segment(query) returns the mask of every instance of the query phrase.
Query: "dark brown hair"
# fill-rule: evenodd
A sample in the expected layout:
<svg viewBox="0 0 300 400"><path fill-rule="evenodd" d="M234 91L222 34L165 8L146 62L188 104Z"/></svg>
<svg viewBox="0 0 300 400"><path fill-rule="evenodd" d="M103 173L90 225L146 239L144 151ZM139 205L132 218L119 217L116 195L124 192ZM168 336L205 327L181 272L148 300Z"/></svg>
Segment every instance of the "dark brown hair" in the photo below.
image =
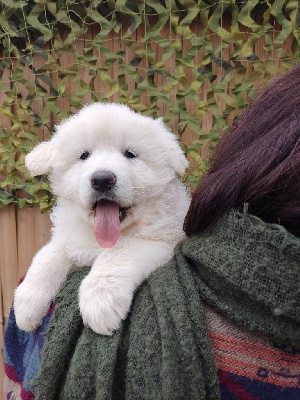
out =
<svg viewBox="0 0 300 400"><path fill-rule="evenodd" d="M250 105L240 120L232 126L220 141L216 150L211 168L202 180L193 197L184 225L184 230L188 236L203 231L228 211L232 209L241 210L246 202L250 213L257 216L266 222L280 224L296 236L300 236L300 63L287 73L273 80L259 98Z"/></svg>

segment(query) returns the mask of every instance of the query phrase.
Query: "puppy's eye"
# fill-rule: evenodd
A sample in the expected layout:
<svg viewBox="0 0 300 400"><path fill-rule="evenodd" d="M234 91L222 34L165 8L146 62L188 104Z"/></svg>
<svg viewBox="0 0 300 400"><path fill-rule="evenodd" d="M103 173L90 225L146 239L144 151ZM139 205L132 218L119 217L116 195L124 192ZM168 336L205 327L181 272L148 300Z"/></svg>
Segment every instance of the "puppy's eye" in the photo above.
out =
<svg viewBox="0 0 300 400"><path fill-rule="evenodd" d="M91 154L87 151L86 151L82 153L79 158L81 159L79 160L86 160L90 155Z"/></svg>
<svg viewBox="0 0 300 400"><path fill-rule="evenodd" d="M137 154L133 151L128 149L128 151L127 149L124 153L124 156L127 158L132 158L130 159L137 158Z"/></svg>

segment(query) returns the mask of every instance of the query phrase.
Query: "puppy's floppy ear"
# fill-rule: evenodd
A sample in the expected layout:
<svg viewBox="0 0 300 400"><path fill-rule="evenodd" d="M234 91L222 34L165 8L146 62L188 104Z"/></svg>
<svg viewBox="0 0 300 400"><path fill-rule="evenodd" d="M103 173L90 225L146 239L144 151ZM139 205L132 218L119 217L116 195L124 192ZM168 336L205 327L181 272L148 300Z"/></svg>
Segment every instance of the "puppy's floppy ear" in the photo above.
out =
<svg viewBox="0 0 300 400"><path fill-rule="evenodd" d="M185 156L179 145L179 144L175 139L174 141L171 145L171 142L167 150L167 155L170 166L171 166L179 177L182 178L188 166L188 161Z"/></svg>
<svg viewBox="0 0 300 400"><path fill-rule="evenodd" d="M178 176L182 178L188 165L188 161L183 152L175 135L171 132L169 130L163 122L162 117L155 121L159 124L161 132L161 138L162 142L164 150L165 148L165 153L167 157L167 160L172 169L175 171Z"/></svg>
<svg viewBox="0 0 300 400"><path fill-rule="evenodd" d="M46 141L48 142L43 142L36 146L31 152L26 155L25 160L25 164L28 170L32 176L42 175L50 172L52 168L53 149L53 145L51 141Z"/></svg>

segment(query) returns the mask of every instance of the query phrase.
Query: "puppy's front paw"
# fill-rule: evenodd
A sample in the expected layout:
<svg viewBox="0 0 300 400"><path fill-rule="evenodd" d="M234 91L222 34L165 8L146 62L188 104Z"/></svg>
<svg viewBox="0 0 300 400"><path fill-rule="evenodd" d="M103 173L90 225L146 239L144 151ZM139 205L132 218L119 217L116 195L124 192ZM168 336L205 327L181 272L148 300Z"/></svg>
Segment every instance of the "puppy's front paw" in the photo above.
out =
<svg viewBox="0 0 300 400"><path fill-rule="evenodd" d="M26 283L26 281L20 284L17 288L15 292L14 299L14 310L15 314L16 322L19 328L25 331L29 332L34 330L42 324L43 318L46 314L49 308L50 303L42 293L38 293L35 287L33 287Z"/></svg>
<svg viewBox="0 0 300 400"><path fill-rule="evenodd" d="M88 325L91 329L97 333L105 335L110 335L119 327L121 320L125 319L127 315L131 305L134 290L130 284L122 278L113 276L103 277L97 279L87 276L83 281L80 288L79 301L80 309L84 324Z"/></svg>

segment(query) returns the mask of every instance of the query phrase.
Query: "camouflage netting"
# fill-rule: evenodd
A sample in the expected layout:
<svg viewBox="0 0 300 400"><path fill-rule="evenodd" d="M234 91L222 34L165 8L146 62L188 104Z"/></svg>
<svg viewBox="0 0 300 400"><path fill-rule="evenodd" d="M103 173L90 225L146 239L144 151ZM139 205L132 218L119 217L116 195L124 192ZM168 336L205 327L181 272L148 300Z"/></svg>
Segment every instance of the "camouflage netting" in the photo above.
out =
<svg viewBox="0 0 300 400"><path fill-rule="evenodd" d="M38 141L50 137L54 124L71 114L90 101L112 101L126 103L134 109L153 117L162 116L174 132L180 137L191 164L186 180L191 186L195 185L207 166L207 155L212 152L220 135L236 116L240 115L259 88L279 70L284 71L299 59L300 17L298 1L218 0L128 0L106 1L42 0L29 1L5 0L0 2L0 22L1 42L0 55L1 91L0 96L1 112L0 207L13 203L21 206L39 204L42 210L49 209L52 199L45 177L30 178L24 167L24 156Z"/></svg>

